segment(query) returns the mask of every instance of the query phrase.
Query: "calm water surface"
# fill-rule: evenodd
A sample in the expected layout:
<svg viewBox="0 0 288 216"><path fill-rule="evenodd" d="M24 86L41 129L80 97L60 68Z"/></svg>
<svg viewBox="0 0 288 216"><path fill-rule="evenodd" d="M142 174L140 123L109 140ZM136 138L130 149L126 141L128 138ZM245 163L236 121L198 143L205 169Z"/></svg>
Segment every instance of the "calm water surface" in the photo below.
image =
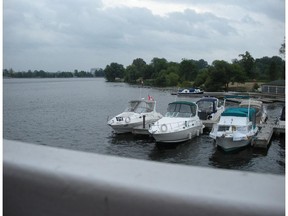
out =
<svg viewBox="0 0 288 216"><path fill-rule="evenodd" d="M141 88L123 83L107 83L103 78L87 79L3 79L3 133L5 139L16 140L38 144L76 150L140 159L199 166L278 174L285 174L285 136L274 136L269 149L265 150L259 150L248 148L236 153L228 154L216 148L207 133L190 141L177 145L168 148L164 146L156 146L153 138L130 135L115 135L107 124L107 120L124 110L129 100L142 98L150 95L154 97L157 102L157 109L160 113L165 114L168 103L179 99L168 91L151 88ZM283 104L279 103L267 104L269 119L277 119ZM197 98L186 98L186 100L197 101Z"/></svg>

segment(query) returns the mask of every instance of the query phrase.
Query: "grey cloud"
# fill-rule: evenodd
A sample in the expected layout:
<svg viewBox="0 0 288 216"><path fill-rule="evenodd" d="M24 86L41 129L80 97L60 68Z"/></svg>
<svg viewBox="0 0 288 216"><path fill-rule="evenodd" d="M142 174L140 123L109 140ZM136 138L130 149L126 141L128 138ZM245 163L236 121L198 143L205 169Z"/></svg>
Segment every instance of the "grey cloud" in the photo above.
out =
<svg viewBox="0 0 288 216"><path fill-rule="evenodd" d="M187 32L187 33L192 35L196 35L201 38L203 37L207 37L209 38L213 37L215 33L217 33L224 36L227 35L232 34L236 34L237 30L232 27L227 19L215 16L214 14L210 13L196 13L195 11L191 10L185 10L185 12L183 13L174 13L170 14L169 18L169 22L172 23L171 25L176 27L177 28L179 32Z"/></svg>
<svg viewBox="0 0 288 216"><path fill-rule="evenodd" d="M164 17L154 15L146 8L130 8L126 7L102 9L102 2L86 0L82 1L74 0L66 1L50 0L30 1L6 0L4 4L3 17L4 67L14 67L25 70L30 69L45 69L49 70L84 69L92 67L104 67L113 61L126 65L131 63L134 58L143 57L148 62L154 57L161 57L176 61L185 58L202 58L209 61L219 58L226 58L231 59L247 50L242 50L244 45L252 49L259 49L260 55L264 46L253 48L257 34L264 34L268 30L256 32L253 38L247 33L249 37L242 39L239 32L246 30L241 28L241 23L235 23L234 19L225 18L215 13L201 13L188 9L182 13L178 12L171 13ZM255 9L250 6L249 11L238 19L250 27L258 23L247 13ZM193 1L197 4L201 1Z"/></svg>
<svg viewBox="0 0 288 216"><path fill-rule="evenodd" d="M254 1L248 0L204 0L206 1L200 0L178 0L176 4L184 4L198 6L203 6L212 7L213 9L213 5L224 6L226 7L231 6L235 6L249 11L249 12L262 14L270 18L275 19L281 22L284 22L285 18L285 0L252 0ZM171 0L157 0L157 2L168 3L175 3L175 1Z"/></svg>

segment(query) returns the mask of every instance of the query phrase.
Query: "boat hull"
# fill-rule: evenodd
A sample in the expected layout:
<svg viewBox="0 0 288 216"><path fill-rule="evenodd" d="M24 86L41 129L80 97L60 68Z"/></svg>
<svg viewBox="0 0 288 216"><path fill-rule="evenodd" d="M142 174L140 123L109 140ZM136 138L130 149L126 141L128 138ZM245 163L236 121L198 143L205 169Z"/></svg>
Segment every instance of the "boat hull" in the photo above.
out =
<svg viewBox="0 0 288 216"><path fill-rule="evenodd" d="M113 129L116 134L131 133L133 133L134 130L136 134L138 130L136 129L141 129L141 134L146 133L144 134L149 134L148 130L150 125L163 117L160 113L151 113L153 114L147 113L140 114L130 113L122 113L108 121L108 125ZM145 127L142 126L145 125ZM144 118L145 115L145 120Z"/></svg>
<svg viewBox="0 0 288 216"><path fill-rule="evenodd" d="M189 93L179 93L177 94L181 96L186 95L193 95L204 94L204 92L202 91L200 92L193 93L195 92L191 93L193 92Z"/></svg>
<svg viewBox="0 0 288 216"><path fill-rule="evenodd" d="M220 147L222 149L227 152L235 151L243 148L251 144L252 138L251 136L250 138L243 140L235 141L234 142L232 137L226 138L228 137L217 137L216 140L216 145Z"/></svg>
<svg viewBox="0 0 288 216"><path fill-rule="evenodd" d="M142 124L141 122L139 123L127 124L123 125L125 124L117 125L110 125L116 134L131 133L134 127L137 127L141 125Z"/></svg>
<svg viewBox="0 0 288 216"><path fill-rule="evenodd" d="M201 125L202 126L198 126L191 128L186 128L188 129L173 132L165 133L156 133L152 134L153 138L159 143L177 143L186 141L198 136L203 133L203 126Z"/></svg>

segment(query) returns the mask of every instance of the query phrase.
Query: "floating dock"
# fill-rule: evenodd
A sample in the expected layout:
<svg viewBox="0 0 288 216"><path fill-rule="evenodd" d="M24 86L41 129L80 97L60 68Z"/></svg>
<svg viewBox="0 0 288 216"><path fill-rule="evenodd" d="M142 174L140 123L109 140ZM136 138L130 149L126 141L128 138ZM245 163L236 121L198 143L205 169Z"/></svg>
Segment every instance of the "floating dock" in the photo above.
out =
<svg viewBox="0 0 288 216"><path fill-rule="evenodd" d="M260 125L256 125L261 129L253 140L251 144L253 147L260 148L267 148L271 140L271 138L274 132L279 133L285 133L285 125L267 124L258 124Z"/></svg>

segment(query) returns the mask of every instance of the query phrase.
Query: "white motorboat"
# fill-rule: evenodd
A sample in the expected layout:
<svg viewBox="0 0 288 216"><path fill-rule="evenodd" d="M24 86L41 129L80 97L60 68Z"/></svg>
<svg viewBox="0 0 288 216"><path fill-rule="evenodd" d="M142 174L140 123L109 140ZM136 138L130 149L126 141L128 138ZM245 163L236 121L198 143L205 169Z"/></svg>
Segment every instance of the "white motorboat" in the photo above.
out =
<svg viewBox="0 0 288 216"><path fill-rule="evenodd" d="M150 96L148 100L143 99L141 100L134 100L130 101L128 106L125 110L125 111L108 121L108 125L112 127L116 134L127 133L131 132L136 128L142 128L142 134L145 129L149 135L148 131L149 125L162 118L162 114L158 113L156 110L156 101L152 100Z"/></svg>
<svg viewBox="0 0 288 216"><path fill-rule="evenodd" d="M203 90L196 88L191 88L187 89L179 89L178 91L178 95L190 95L199 94L203 94L204 92Z"/></svg>
<svg viewBox="0 0 288 216"><path fill-rule="evenodd" d="M245 99L244 101L243 99L239 106L240 107L244 107L249 108L247 107L254 108L256 111L256 123L258 124L262 124L266 122L267 118L267 112L263 105L263 103L264 102L255 100L249 99Z"/></svg>
<svg viewBox="0 0 288 216"><path fill-rule="evenodd" d="M202 122L198 116L198 107L196 103L183 101L177 101L169 104L168 107L167 112L164 117L152 124L149 130L150 134L155 138L156 142L161 143L176 143L185 141L191 139L196 136L198 136L203 133L204 126Z"/></svg>
<svg viewBox="0 0 288 216"><path fill-rule="evenodd" d="M212 130L209 135L212 138L216 141L216 145L220 147L225 151L231 151L236 150L251 144L252 138L257 134L258 130L256 126L256 110L253 108L227 108L221 115L220 119L218 123L214 124Z"/></svg>
<svg viewBox="0 0 288 216"><path fill-rule="evenodd" d="M201 120L208 120L217 121L224 110L224 106L219 104L219 99L218 99L214 97L204 97L202 98L195 103L198 105L198 115Z"/></svg>

